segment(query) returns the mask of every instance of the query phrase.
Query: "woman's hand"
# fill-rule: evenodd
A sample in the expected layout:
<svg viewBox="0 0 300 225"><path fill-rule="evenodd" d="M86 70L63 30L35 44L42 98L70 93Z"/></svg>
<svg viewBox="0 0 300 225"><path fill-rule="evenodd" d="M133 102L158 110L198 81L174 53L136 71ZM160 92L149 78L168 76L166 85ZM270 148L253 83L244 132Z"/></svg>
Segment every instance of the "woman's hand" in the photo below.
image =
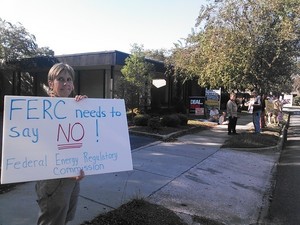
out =
<svg viewBox="0 0 300 225"><path fill-rule="evenodd" d="M79 176L77 176L74 178L78 181L82 180L85 176L85 174L83 170L81 168Z"/></svg>
<svg viewBox="0 0 300 225"><path fill-rule="evenodd" d="M75 101L79 101L85 98L89 98L85 95L76 95L75 97Z"/></svg>

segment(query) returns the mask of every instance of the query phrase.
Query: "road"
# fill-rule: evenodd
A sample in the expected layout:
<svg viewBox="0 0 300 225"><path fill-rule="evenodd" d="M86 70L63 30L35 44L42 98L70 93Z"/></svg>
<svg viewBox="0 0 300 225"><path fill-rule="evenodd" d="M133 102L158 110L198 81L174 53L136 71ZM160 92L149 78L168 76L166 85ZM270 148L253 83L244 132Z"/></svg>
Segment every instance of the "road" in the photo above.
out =
<svg viewBox="0 0 300 225"><path fill-rule="evenodd" d="M300 225L300 147L300 115L297 113L291 115L290 120L290 125L287 132L287 141L281 153L280 159L277 167L276 178L276 185L273 194L273 199L270 204L268 219L268 224L277 225Z"/></svg>
<svg viewBox="0 0 300 225"><path fill-rule="evenodd" d="M129 137L130 135L130 139L131 149L133 150L140 147L147 145L153 142L157 141L157 139L151 137L141 136L130 134Z"/></svg>

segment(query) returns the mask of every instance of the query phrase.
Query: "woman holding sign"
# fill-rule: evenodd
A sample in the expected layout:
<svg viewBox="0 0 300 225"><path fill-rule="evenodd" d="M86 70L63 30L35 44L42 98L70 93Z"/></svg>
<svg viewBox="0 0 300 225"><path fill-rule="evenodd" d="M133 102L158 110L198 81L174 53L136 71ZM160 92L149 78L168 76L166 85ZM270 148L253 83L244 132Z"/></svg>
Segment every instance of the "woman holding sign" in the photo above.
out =
<svg viewBox="0 0 300 225"><path fill-rule="evenodd" d="M40 225L65 225L66 223L74 218L79 194L80 189L79 182L84 176L84 172L82 169L77 177L46 180L41 180L36 183L36 191L38 198L37 202L40 208L37 224ZM48 77L49 90L47 94L51 97L70 97L74 90L74 81L75 73L72 67L66 64L61 63L57 63L49 70ZM84 95L75 95L75 101L79 101L88 97Z"/></svg>

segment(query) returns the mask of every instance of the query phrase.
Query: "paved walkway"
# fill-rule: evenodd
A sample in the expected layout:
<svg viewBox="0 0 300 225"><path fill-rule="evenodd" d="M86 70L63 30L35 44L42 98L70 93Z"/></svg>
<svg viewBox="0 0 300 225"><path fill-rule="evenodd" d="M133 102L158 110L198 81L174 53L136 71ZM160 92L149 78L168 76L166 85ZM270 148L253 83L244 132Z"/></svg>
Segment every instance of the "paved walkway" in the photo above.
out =
<svg viewBox="0 0 300 225"><path fill-rule="evenodd" d="M220 125L213 129L202 131L198 133L182 136L175 142L156 142L132 151L134 169L132 171L99 175L87 176L81 183L81 191L76 218L69 225L78 225L87 220L91 220L100 213L104 213L116 208L134 198L145 198L154 203L162 205L174 211L188 223L193 225L200 224L192 220L193 215L206 217L232 225L254 224L261 219L267 201L274 169L279 157L279 151L237 151L229 149L220 149L220 147L228 137L226 125ZM38 208L35 199L34 182L18 185L16 189L0 196L0 225L27 225L35 224ZM237 132L247 132L252 128L251 115L243 114L238 122Z"/></svg>

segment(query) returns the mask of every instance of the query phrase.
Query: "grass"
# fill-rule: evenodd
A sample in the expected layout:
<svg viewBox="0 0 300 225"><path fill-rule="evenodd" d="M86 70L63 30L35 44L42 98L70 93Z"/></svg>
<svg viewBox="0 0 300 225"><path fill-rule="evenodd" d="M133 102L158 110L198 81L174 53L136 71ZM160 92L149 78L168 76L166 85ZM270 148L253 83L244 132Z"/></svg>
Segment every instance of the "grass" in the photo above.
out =
<svg viewBox="0 0 300 225"><path fill-rule="evenodd" d="M254 133L242 133L237 136L231 136L222 146L222 148L262 148L266 147L275 146L278 144L279 138L279 133L277 132L269 132L267 133L256 134Z"/></svg>

